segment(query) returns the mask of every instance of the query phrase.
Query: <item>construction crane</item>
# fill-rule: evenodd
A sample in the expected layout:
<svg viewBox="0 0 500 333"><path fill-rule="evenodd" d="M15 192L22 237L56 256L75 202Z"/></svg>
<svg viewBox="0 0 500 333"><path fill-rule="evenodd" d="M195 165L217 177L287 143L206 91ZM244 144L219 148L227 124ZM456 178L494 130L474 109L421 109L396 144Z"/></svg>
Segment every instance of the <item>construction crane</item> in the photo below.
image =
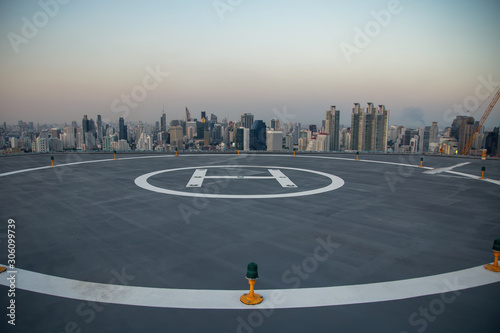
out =
<svg viewBox="0 0 500 333"><path fill-rule="evenodd" d="M484 124L484 123L493 109L500 97L500 88L499 86L496 93L490 103L488 107L481 118L479 124L475 127L474 131L467 142L467 143L460 153L462 155L466 155L473 143L477 135Z"/></svg>

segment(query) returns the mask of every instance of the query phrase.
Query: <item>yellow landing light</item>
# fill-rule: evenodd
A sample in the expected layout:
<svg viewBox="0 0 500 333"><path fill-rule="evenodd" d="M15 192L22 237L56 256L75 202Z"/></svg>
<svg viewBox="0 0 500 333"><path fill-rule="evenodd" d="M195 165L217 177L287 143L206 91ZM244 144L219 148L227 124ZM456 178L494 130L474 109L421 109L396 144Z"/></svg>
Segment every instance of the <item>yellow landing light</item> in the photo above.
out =
<svg viewBox="0 0 500 333"><path fill-rule="evenodd" d="M498 260L500 255L500 238L495 240L492 249L493 250L495 259L493 264L488 264L484 266L486 269L494 272L500 272L500 268L498 264Z"/></svg>
<svg viewBox="0 0 500 333"><path fill-rule="evenodd" d="M248 264L246 277L249 281L250 289L249 293L245 294L244 294L240 297L240 301L245 304L248 305L255 305L260 303L263 301L263 297L261 295L254 293L254 287L256 280L259 276L258 275L258 267L256 263L252 262Z"/></svg>

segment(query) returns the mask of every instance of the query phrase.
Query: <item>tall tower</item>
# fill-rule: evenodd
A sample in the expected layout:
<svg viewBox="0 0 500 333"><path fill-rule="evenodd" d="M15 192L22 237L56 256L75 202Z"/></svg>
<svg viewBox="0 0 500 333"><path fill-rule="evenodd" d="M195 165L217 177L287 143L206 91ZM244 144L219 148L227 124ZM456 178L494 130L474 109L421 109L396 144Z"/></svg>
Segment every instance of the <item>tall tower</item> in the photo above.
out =
<svg viewBox="0 0 500 333"><path fill-rule="evenodd" d="M339 151L340 149L339 131L340 115L340 111L336 110L336 106L331 106L331 109L326 111L326 119L325 123L326 133L329 134L329 150L334 151Z"/></svg>
<svg viewBox="0 0 500 333"><path fill-rule="evenodd" d="M375 130L375 144L374 151L387 152L387 140L388 126L389 110L386 109L384 105L379 105L379 108L377 112Z"/></svg>
<svg viewBox="0 0 500 333"><path fill-rule="evenodd" d="M351 122L351 149L354 150L359 151L363 150L364 132L363 115L364 109L360 107L360 103L354 103L354 108L352 109Z"/></svg>
<svg viewBox="0 0 500 333"><path fill-rule="evenodd" d="M119 119L119 140L127 140L127 127L124 123L124 119L125 118L121 117Z"/></svg>
<svg viewBox="0 0 500 333"><path fill-rule="evenodd" d="M102 120L101 115L97 115L97 139L99 143L102 142L103 135L102 130L103 129L102 124Z"/></svg>
<svg viewBox="0 0 500 333"><path fill-rule="evenodd" d="M372 102L368 102L368 106L363 116L364 128L364 136L363 149L361 150L368 151L375 151L376 143L376 125L377 117L376 119L377 114L376 110Z"/></svg>
<svg viewBox="0 0 500 333"><path fill-rule="evenodd" d="M191 121L193 120L190 113L189 109L186 106L185 110L186 116L186 123Z"/></svg>
<svg viewBox="0 0 500 333"><path fill-rule="evenodd" d="M164 109L164 107L162 113L162 114L160 122L160 126L161 132L166 132L167 130L166 113L165 115Z"/></svg>
<svg viewBox="0 0 500 333"><path fill-rule="evenodd" d="M243 113L241 116L241 126L245 128L249 128L249 130L252 126L254 121L254 115L250 113Z"/></svg>

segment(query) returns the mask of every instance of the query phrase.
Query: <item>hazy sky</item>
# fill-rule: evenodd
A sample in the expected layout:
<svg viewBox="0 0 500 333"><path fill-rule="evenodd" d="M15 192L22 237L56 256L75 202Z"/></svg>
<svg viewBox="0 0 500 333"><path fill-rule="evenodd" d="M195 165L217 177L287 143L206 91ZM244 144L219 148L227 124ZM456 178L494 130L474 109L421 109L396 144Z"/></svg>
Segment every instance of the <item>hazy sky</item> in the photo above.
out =
<svg viewBox="0 0 500 333"><path fill-rule="evenodd" d="M184 117L184 107L188 107L195 118L204 110L220 118L238 119L241 113L250 112L267 122L272 118L320 124L331 104L341 109L341 122L349 126L353 102L383 104L391 111L389 123L416 126L435 121L442 127L449 125L457 113L452 106L468 104L471 111L490 94L493 85L481 83L481 76L485 82L500 82L500 0L463 1L459 0L344 1L324 0L186 0L180 1L69 0L15 1L0 1L0 122L14 123L20 120L46 123L80 121L84 114L95 119L97 114L113 121L124 115L126 120L152 122L159 120L164 103L168 120ZM498 126L500 118L500 102L490 116L486 127ZM487 104L475 116L479 118Z"/></svg>

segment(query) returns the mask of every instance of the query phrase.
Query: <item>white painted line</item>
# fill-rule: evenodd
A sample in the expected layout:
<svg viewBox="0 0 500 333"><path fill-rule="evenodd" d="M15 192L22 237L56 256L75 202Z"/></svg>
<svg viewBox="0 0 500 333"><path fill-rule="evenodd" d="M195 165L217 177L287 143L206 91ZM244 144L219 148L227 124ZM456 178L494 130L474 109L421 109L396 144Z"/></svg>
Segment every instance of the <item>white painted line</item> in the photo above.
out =
<svg viewBox="0 0 500 333"><path fill-rule="evenodd" d="M201 309L242 309L251 310L257 308L303 308L368 303L406 299L467 289L500 282L500 274L489 271L482 266L438 275L395 281L343 286L312 288L264 290L259 290L257 285L258 293L264 297L264 302L254 306L247 306L241 303L239 297L248 290L211 290L154 288L105 284L74 280L37 273L17 268L16 287L25 290L54 296L93 302L168 308ZM1 285L7 286L8 282L3 276L0 280ZM272 299L278 299L283 300L279 304L273 303ZM247 280L242 280L243 286Z"/></svg>
<svg viewBox="0 0 500 333"><path fill-rule="evenodd" d="M210 166L203 166L179 168L162 170L149 173L140 176L135 179L135 184L144 189L158 193L191 197L217 198L234 199L257 199L272 198L295 197L311 195L332 191L338 189L344 185L343 179L334 175L318 171L306 169L288 167L240 165L214 165ZM330 179L331 183L327 186L311 190L287 193L245 195L204 193L194 192L188 192L172 190L151 185L147 180L151 177L163 173L179 171L183 170L202 169L205 168L256 168L277 169L275 168L311 173L323 176Z"/></svg>
<svg viewBox="0 0 500 333"><path fill-rule="evenodd" d="M433 169L423 172L426 174L438 174L444 172L450 171L455 168L470 164L472 162L466 162L458 164L449 167L445 167Z"/></svg>
<svg viewBox="0 0 500 333"><path fill-rule="evenodd" d="M201 187L203 183L206 173L207 173L207 169L196 169L193 174L186 187Z"/></svg>
<svg viewBox="0 0 500 333"><path fill-rule="evenodd" d="M267 169L280 184L283 188L297 187L291 180L278 169Z"/></svg>
<svg viewBox="0 0 500 333"><path fill-rule="evenodd" d="M275 177L269 176L207 176L204 178L209 179L275 179Z"/></svg>

